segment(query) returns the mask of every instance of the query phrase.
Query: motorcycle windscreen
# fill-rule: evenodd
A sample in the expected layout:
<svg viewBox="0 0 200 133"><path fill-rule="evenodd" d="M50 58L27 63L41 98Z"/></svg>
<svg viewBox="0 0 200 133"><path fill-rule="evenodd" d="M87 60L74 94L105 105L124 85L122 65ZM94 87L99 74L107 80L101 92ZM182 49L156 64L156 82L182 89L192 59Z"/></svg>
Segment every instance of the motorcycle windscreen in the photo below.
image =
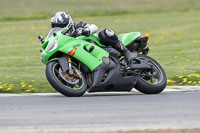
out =
<svg viewBox="0 0 200 133"><path fill-rule="evenodd" d="M53 33L57 33L58 32L62 29L64 29L59 27L55 27L53 28L52 28L45 39L46 42L53 34Z"/></svg>

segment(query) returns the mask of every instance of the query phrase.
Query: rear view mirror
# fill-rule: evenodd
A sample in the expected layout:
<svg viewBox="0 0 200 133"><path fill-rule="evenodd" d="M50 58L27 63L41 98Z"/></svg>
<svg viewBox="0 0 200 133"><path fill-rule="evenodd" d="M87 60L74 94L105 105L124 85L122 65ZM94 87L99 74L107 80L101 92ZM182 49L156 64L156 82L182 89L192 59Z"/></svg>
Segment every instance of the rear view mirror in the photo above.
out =
<svg viewBox="0 0 200 133"><path fill-rule="evenodd" d="M44 43L43 39L44 39L40 34L38 37L38 41L39 41L43 44Z"/></svg>

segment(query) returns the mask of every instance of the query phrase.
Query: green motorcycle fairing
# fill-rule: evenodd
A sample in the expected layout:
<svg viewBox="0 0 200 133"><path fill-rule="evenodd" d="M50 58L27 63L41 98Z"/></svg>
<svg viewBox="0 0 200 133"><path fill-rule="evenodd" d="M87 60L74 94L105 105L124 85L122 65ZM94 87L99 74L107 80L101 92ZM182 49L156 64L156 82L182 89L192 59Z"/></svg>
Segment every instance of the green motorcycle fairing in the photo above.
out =
<svg viewBox="0 0 200 133"><path fill-rule="evenodd" d="M141 36L141 33L139 32L129 32L131 33L127 33L119 34L118 36L119 40L126 46L132 42L136 39Z"/></svg>
<svg viewBox="0 0 200 133"><path fill-rule="evenodd" d="M74 55L72 56L87 66L92 71L101 64L102 64L102 57L109 57L109 53L105 50L102 48L107 47L101 43L99 39L99 38L94 35L88 36L81 36L76 38L65 35L64 36L61 32L64 30L59 30L61 31L56 32L56 35L53 35L47 39L46 40L43 44L42 47L42 51L41 58L43 63L46 64L51 61L56 59L58 58L53 56L53 55L58 52L61 52L69 55L68 53L74 49L76 49L76 51ZM138 32L133 32L129 33L121 34L118 36L119 38L125 46L136 39L136 38L140 36L140 33ZM95 42L95 44L87 41L90 40L91 40ZM93 49L90 53L89 50L92 46L93 48ZM48 50L52 48L54 49L51 51Z"/></svg>
<svg viewBox="0 0 200 133"><path fill-rule="evenodd" d="M79 38L83 40L90 41L88 42L92 41L96 42L94 43L101 47L103 48L107 47L105 45L100 42L99 38L94 35L89 35L91 36L80 36Z"/></svg>
<svg viewBox="0 0 200 133"><path fill-rule="evenodd" d="M51 61L56 59L54 58L52 59L51 57L58 51L69 55L68 53L72 50L76 48L76 51L73 57L75 58L87 66L91 71L93 70L102 63L102 57L108 57L109 55L109 53L103 49L96 45L89 42L83 40L79 38L75 38L68 36L64 35L60 32L57 32L57 34L54 38L53 36L49 38L46 42L43 43L42 47L42 51L43 51L41 56L42 60L43 63L46 64ZM55 41L57 38L57 48L49 52L45 50L49 48L50 46L51 48L52 43L55 43ZM88 52L89 50L93 45L94 48L92 52Z"/></svg>

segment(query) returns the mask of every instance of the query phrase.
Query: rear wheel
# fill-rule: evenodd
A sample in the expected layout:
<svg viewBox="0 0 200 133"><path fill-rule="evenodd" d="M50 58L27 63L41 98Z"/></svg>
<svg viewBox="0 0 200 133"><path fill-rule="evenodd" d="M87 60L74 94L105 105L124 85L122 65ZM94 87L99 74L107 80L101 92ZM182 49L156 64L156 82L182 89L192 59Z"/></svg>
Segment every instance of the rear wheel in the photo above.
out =
<svg viewBox="0 0 200 133"><path fill-rule="evenodd" d="M78 68L74 65L72 65L72 68L73 74L69 74L69 71L65 72L62 71L60 64L56 61L51 61L53 62L49 62L46 67L46 76L49 82L52 86L56 90L62 94L66 96L72 97L76 97L81 96L85 93L87 89L87 85L85 77Z"/></svg>
<svg viewBox="0 0 200 133"><path fill-rule="evenodd" d="M139 70L137 71L138 75L137 78L137 82L135 88L139 91L146 94L156 94L161 92L165 89L167 82L167 78L165 72L160 64L152 58L148 56L140 54L138 54L138 58L142 60L148 61L151 65L154 68L150 70Z"/></svg>

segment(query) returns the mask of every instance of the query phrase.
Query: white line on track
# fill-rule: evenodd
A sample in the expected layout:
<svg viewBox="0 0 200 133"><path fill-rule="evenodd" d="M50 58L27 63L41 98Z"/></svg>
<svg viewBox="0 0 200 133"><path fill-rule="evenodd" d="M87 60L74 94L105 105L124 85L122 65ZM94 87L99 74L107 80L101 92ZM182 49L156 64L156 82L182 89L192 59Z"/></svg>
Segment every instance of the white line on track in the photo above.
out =
<svg viewBox="0 0 200 133"><path fill-rule="evenodd" d="M0 97L17 97L32 96L59 96L62 94L58 93L28 93L16 94L6 93L2 93L1 92ZM162 92L175 92L190 91L200 91L200 86L167 86L167 88ZM136 93L140 93L136 90L134 89L130 92L104 92L88 93L84 94L86 95L93 94L105 95L109 94L107 95L111 94L113 95L114 94L125 94Z"/></svg>

